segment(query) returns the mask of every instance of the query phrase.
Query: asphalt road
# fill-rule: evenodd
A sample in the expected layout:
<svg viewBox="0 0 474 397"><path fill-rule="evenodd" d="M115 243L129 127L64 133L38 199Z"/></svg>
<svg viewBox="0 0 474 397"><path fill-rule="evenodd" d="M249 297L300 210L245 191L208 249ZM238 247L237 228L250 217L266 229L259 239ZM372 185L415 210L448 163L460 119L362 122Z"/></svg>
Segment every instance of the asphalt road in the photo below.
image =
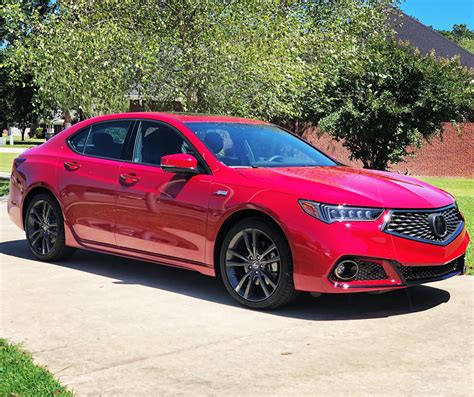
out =
<svg viewBox="0 0 474 397"><path fill-rule="evenodd" d="M363 294L314 298L305 295L287 309L267 313L247 310L234 304L217 280L192 272L84 251L78 252L70 261L54 264L36 262L29 253L22 232L9 222L3 201L0 205L1 234L0 238L1 336L23 344L33 355L37 363L45 365L65 384L81 395L121 396L216 395L309 395L313 396L354 395L439 395L462 396L473 395L474 277L463 276L437 283L380 295Z"/></svg>

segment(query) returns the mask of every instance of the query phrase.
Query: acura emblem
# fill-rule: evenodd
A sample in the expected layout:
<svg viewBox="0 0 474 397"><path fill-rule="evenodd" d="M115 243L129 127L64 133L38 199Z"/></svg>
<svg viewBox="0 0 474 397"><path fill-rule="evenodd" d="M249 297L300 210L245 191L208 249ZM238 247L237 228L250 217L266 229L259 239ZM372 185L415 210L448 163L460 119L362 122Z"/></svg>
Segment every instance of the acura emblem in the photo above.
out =
<svg viewBox="0 0 474 397"><path fill-rule="evenodd" d="M428 218L428 223L431 230L434 235L439 238L442 238L446 236L448 231L447 232L447 227L446 220L443 214L435 213L434 214L430 214Z"/></svg>

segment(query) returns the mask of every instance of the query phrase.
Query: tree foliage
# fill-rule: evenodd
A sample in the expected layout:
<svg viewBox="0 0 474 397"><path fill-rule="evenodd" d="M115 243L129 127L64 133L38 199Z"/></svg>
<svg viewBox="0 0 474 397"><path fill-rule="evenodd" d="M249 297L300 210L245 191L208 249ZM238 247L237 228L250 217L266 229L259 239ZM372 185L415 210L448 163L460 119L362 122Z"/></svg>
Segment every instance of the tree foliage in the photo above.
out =
<svg viewBox="0 0 474 397"><path fill-rule="evenodd" d="M9 127L12 123L16 123L22 129L35 123L35 110L33 106L34 87L29 76L23 76L20 83L11 80L8 69L0 66L0 118L1 128ZM4 56L0 50L0 65Z"/></svg>
<svg viewBox="0 0 474 397"><path fill-rule="evenodd" d="M381 27L380 8L389 0L315 0L310 2L293 0L250 1L246 0L145 0L138 2L130 0L62 0L55 2L56 10L45 19L28 18L34 35L26 35L11 48L11 61L21 73L31 72L38 87L38 103L46 108L56 106L66 110L81 109L88 115L125 110L128 104L125 96L131 92L162 109L171 107L187 111L226 113L276 120L300 119L305 117L306 107L318 106L314 100L302 102L332 77L332 66L355 55L362 40L385 30ZM23 19L21 10L10 6L9 19Z"/></svg>
<svg viewBox="0 0 474 397"><path fill-rule="evenodd" d="M438 30L439 33L451 40L457 43L464 48L474 54L474 31L468 28L467 24L454 24L451 31L443 30Z"/></svg>
<svg viewBox="0 0 474 397"><path fill-rule="evenodd" d="M176 103L184 111L219 112L231 112L245 115L258 114L267 118L274 115L292 115L298 113L297 98L304 74L304 65L299 58L300 33L304 23L300 15L292 9L292 1L274 0L268 2L191 0L143 1L118 0L102 1L78 0L57 1L58 11L45 21L38 21L33 28L40 34L27 36L13 48L11 60L22 72L31 71L40 90L38 96L41 103L47 98L54 98L58 106L67 109L82 108L87 115L123 110L127 107L126 95L133 91L150 102L165 104Z"/></svg>
<svg viewBox="0 0 474 397"><path fill-rule="evenodd" d="M442 131L442 123L447 121L460 122L472 119L474 106L473 73L454 60L435 59L434 54L421 55L411 47L384 40L371 43L366 52L359 57L358 64L353 67L340 70L334 84L325 86L325 94L332 99L320 115L319 126L324 130L329 131L350 150L352 158L361 160L366 168L385 170L389 164L401 161L410 151L410 147L420 144L422 138L429 138L434 134Z"/></svg>
<svg viewBox="0 0 474 397"><path fill-rule="evenodd" d="M48 14L54 11L55 5L48 0L18 0L12 3L0 5L0 121L2 129L13 123L17 124L22 130L22 135L26 126L33 126L36 120L36 114L34 104L34 96L37 90L30 72L20 73L14 65L8 63L9 47L15 45L16 41L28 36L38 33L33 29L34 22L43 19Z"/></svg>

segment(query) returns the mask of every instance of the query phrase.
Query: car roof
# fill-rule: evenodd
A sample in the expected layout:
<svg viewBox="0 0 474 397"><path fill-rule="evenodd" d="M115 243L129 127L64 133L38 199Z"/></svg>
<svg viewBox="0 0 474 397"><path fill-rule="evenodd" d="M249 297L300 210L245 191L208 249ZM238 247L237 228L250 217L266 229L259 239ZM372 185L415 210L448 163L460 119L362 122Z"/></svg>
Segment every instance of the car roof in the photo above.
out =
<svg viewBox="0 0 474 397"><path fill-rule="evenodd" d="M163 116L174 119L183 123L192 122L210 122L233 123L260 124L268 124L267 122L253 119L241 118L237 117L214 115L207 114L189 113L160 112L153 112L151 113L159 116Z"/></svg>
<svg viewBox="0 0 474 397"><path fill-rule="evenodd" d="M234 117L205 114L189 113L157 112L128 112L124 113L119 113L102 115L93 117L76 124L74 131L87 125L94 123L112 121L118 119L154 119L164 121L182 123L200 122L217 123L237 123L261 125L271 125L271 123L258 120Z"/></svg>

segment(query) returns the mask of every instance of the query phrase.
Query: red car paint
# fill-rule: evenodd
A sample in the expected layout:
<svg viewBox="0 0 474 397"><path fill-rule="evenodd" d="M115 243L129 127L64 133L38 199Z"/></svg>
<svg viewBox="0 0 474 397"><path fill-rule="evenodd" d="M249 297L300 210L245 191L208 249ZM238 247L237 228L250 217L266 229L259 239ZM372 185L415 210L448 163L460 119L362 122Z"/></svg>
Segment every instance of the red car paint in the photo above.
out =
<svg viewBox="0 0 474 397"><path fill-rule="evenodd" d="M67 245L195 270L207 275L215 275L216 240L222 227L232 215L245 210L258 211L273 219L287 238L293 259L294 282L296 290L322 292L356 292L402 288L406 285L393 266L394 262L406 266L424 266L443 265L465 254L469 238L465 227L454 240L445 246L428 244L395 236L381 231L390 209L433 209L451 205L455 201L451 195L426 183L410 177L343 166L268 168L233 168L222 164L185 124L189 121L258 124L263 122L228 117L147 113L127 113L93 118L74 125L40 146L26 150L13 168L8 208L10 218L23 229L24 202L29 193L40 187L52 193L60 204L64 216ZM64 141L80 129L95 123L118 119L144 119L161 121L179 130L195 148L210 171L186 177L154 166L122 161L91 157L76 153ZM369 222L338 222L327 224L306 214L298 203L299 198L332 204L384 208L385 212L378 220ZM347 255L374 258L384 268L388 279L345 282L332 282L329 276L336 263ZM194 165L185 154L168 161L172 165ZM227 191L228 195L218 195L217 191Z"/></svg>

